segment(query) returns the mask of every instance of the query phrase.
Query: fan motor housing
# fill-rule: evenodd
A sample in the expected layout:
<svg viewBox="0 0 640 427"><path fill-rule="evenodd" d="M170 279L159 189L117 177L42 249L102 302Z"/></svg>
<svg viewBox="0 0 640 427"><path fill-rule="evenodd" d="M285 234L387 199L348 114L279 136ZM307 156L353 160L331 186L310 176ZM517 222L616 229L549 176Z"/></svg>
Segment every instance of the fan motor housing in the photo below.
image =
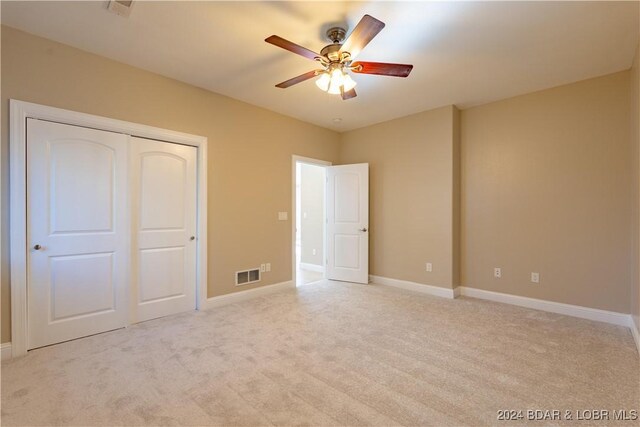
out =
<svg viewBox="0 0 640 427"><path fill-rule="evenodd" d="M331 61L340 61L340 49L342 45L340 44L332 44L324 47L321 51L321 55L327 58Z"/></svg>
<svg viewBox="0 0 640 427"><path fill-rule="evenodd" d="M331 42L335 44L339 44L343 42L345 38L346 34L346 29L341 27L332 27L327 30L326 35L327 39Z"/></svg>

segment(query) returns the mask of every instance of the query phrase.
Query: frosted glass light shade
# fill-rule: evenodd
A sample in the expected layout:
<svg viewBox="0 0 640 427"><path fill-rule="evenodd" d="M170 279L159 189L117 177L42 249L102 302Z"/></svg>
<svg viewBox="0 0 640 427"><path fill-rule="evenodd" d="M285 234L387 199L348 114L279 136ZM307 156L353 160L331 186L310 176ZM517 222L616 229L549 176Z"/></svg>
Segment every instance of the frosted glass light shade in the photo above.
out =
<svg viewBox="0 0 640 427"><path fill-rule="evenodd" d="M351 90L355 87L357 83L347 74L345 74L343 79L343 83L344 91L346 92Z"/></svg>
<svg viewBox="0 0 640 427"><path fill-rule="evenodd" d="M334 79L332 78L329 86L328 93L331 94L339 94L341 93L340 88L341 88L341 84L338 84L336 79Z"/></svg>
<svg viewBox="0 0 640 427"><path fill-rule="evenodd" d="M341 69L337 68L331 72L331 78L332 84L334 84L338 86L339 87L343 85L344 77L343 71Z"/></svg>
<svg viewBox="0 0 640 427"><path fill-rule="evenodd" d="M324 71L316 81L315 84L316 82L317 87L324 91L328 91L331 80L331 79L328 73L325 72Z"/></svg>

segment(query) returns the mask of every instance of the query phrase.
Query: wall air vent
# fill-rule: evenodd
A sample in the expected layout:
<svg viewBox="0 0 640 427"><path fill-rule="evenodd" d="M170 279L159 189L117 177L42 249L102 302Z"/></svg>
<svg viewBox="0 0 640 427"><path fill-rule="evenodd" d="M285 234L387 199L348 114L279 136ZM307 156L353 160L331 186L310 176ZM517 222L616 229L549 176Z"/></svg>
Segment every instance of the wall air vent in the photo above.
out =
<svg viewBox="0 0 640 427"><path fill-rule="evenodd" d="M236 286L239 286L257 282L260 281L260 268L245 270L236 272Z"/></svg>
<svg viewBox="0 0 640 427"><path fill-rule="evenodd" d="M110 0L108 4L108 10L113 12L121 16L126 17L130 15L133 6L134 0L125 1L127 0Z"/></svg>

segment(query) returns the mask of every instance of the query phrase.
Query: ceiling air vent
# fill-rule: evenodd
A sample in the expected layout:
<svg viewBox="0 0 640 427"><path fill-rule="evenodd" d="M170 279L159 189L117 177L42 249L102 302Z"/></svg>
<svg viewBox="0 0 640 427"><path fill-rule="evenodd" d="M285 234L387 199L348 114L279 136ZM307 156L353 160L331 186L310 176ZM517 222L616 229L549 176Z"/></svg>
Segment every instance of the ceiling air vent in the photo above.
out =
<svg viewBox="0 0 640 427"><path fill-rule="evenodd" d="M111 0L108 4L108 10L113 12L121 16L127 17L130 15L133 5L134 1L132 0L128 1L124 0Z"/></svg>
<svg viewBox="0 0 640 427"><path fill-rule="evenodd" d="M236 286L239 286L257 282L260 281L260 268L255 268L257 269L253 269L242 271L236 272Z"/></svg>

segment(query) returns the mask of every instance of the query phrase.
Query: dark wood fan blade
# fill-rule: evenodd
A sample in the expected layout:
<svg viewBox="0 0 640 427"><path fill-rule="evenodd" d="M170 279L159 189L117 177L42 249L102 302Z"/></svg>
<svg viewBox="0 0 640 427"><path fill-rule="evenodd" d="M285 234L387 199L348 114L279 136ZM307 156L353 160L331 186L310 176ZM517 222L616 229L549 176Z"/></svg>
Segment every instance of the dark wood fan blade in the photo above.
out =
<svg viewBox="0 0 640 427"><path fill-rule="evenodd" d="M269 43L289 51L313 60L317 57L320 57L320 55L308 49L275 35L273 35L264 40Z"/></svg>
<svg viewBox="0 0 640 427"><path fill-rule="evenodd" d="M373 62L363 62L359 61L351 64L353 73L381 75L399 77L407 77L410 73L414 65L406 64L397 64Z"/></svg>
<svg viewBox="0 0 640 427"><path fill-rule="evenodd" d="M356 89L352 89L348 91L341 90L341 96L343 100L347 100L353 98L354 98L358 95L357 94L355 90Z"/></svg>
<svg viewBox="0 0 640 427"><path fill-rule="evenodd" d="M317 70L313 70L313 71L308 72L280 83L276 85L276 87L281 88L287 88L301 82L305 81L314 77L317 75Z"/></svg>
<svg viewBox="0 0 640 427"><path fill-rule="evenodd" d="M384 28L385 24L369 15L365 15L363 17L353 30L340 49L340 52L348 52L351 54L351 58L354 59L375 36Z"/></svg>

